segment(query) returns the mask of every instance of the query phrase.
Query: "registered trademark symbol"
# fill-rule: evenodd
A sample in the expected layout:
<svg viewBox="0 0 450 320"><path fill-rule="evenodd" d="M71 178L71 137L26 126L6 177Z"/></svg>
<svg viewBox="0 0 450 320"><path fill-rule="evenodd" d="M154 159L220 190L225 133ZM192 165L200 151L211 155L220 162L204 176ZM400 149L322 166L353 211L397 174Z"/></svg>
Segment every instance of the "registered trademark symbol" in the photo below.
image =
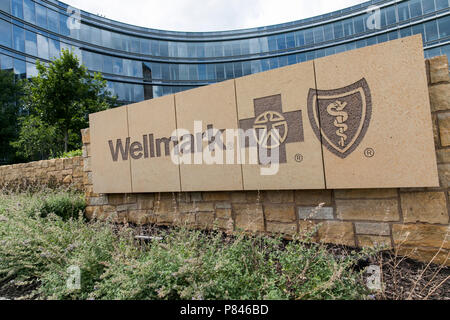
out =
<svg viewBox="0 0 450 320"><path fill-rule="evenodd" d="M295 157L295 161L299 163L303 161L303 156L300 154L296 154Z"/></svg>
<svg viewBox="0 0 450 320"><path fill-rule="evenodd" d="M374 149L370 148L366 148L368 149L365 149L364 154L367 158L372 158L375 154L375 153Z"/></svg>

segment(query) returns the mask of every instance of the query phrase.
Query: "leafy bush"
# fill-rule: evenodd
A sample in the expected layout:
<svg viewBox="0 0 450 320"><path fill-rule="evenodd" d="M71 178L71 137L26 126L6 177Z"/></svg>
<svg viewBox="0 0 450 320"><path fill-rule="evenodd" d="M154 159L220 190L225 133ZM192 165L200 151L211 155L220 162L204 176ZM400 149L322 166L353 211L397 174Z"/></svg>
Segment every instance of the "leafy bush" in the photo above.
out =
<svg viewBox="0 0 450 320"><path fill-rule="evenodd" d="M59 153L57 158L70 158L82 156L82 149L76 149L78 150L74 150L62 153Z"/></svg>
<svg viewBox="0 0 450 320"><path fill-rule="evenodd" d="M82 217L64 220L65 215L58 216L52 213L65 207L64 194L54 195L31 195L0 196L0 281L14 279L19 283L27 284L31 281L38 281L39 285L36 293L42 299L361 299L367 296L369 290L363 285L361 273L354 270L353 266L365 253L349 253L342 258L337 258L320 245L298 240L286 243L282 239L263 236L248 236L243 234L225 235L219 232L205 232L182 229L154 230L155 239L146 244L137 244L134 238L134 230L127 226L119 227L107 222L85 222ZM66 281L70 275L70 266L78 266L81 271L81 290L67 289ZM65 196L77 199L79 195L68 193ZM53 204L46 207L42 202Z"/></svg>
<svg viewBox="0 0 450 320"><path fill-rule="evenodd" d="M43 219L50 214L54 214L66 220L70 218L77 218L80 212L84 212L86 205L84 198L84 196L78 193L69 191L58 191L43 194L41 192L39 197L37 197L26 211L32 215L38 212Z"/></svg>

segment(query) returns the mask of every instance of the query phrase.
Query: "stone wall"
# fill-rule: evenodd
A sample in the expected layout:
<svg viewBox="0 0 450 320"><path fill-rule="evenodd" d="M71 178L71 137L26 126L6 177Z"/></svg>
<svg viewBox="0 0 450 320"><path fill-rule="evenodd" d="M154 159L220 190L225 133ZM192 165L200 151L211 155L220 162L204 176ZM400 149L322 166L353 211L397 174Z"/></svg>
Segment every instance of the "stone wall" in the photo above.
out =
<svg viewBox="0 0 450 320"><path fill-rule="evenodd" d="M102 219L110 217L119 222L166 225L180 224L200 228L218 228L222 230L238 230L274 234L281 233L288 238L295 234L315 230L314 241L360 247L383 245L394 249L401 255L407 255L420 260L450 265L449 187L450 173L450 86L447 57L443 56L426 61L428 74L431 105L440 182L440 188L348 190L236 192L224 192L133 194L94 194L92 182L90 139L89 129L83 130L83 158L51 160L19 165L0 167L0 183L23 178L45 180L54 175L57 180L78 185L83 184L88 204L86 213L89 218L96 217Z"/></svg>
<svg viewBox="0 0 450 320"><path fill-rule="evenodd" d="M84 190L84 184L83 177L84 173L83 166L83 157L76 157L72 158L45 160L21 164L17 164L5 166L0 166L0 188L15 188L32 184L56 186L64 185L65 186L71 186L75 189L80 190Z"/></svg>

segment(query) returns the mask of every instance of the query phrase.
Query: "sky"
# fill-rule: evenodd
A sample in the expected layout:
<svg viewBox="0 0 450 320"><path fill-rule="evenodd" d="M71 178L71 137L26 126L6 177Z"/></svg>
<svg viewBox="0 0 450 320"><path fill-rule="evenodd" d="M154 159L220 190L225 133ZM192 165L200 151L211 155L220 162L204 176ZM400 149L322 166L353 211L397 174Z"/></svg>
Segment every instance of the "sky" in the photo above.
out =
<svg viewBox="0 0 450 320"><path fill-rule="evenodd" d="M74 7L92 13L101 15L111 19L139 26L157 29L177 31L193 31L197 32L230 30L263 26L292 21L314 16L345 8L365 1L363 0L125 0L61 0Z"/></svg>

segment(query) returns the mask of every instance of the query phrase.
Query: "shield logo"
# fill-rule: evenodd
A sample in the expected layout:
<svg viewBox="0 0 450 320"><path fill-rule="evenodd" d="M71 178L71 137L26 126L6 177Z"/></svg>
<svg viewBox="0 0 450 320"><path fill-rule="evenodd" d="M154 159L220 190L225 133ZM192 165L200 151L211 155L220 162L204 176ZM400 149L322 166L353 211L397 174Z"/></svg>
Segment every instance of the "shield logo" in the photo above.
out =
<svg viewBox="0 0 450 320"><path fill-rule="evenodd" d="M372 112L372 104L370 90L367 81L363 78L357 82L348 86L342 88L331 90L320 90L310 89L308 96L308 115L313 129L317 137L328 150L339 157L344 159L354 151L359 145L363 139L368 129L370 123Z"/></svg>

